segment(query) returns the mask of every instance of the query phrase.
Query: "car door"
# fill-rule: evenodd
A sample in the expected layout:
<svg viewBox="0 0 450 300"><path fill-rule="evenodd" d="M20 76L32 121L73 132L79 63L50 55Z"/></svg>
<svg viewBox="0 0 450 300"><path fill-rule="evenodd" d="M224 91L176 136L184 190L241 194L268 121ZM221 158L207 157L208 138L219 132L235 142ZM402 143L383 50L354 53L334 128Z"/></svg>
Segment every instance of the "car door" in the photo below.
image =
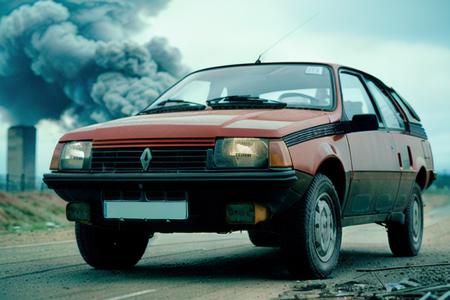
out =
<svg viewBox="0 0 450 300"><path fill-rule="evenodd" d="M393 166L399 177L399 185L395 199L386 207L387 211L391 211L400 197L404 202L409 197L409 193L411 189L412 183L411 178L412 168L411 145L408 145L408 140L406 136L406 129L405 120L402 114L394 104L388 95L382 84L373 78L366 78L366 84L381 114L387 131L391 135L395 145L395 152L396 160Z"/></svg>
<svg viewBox="0 0 450 300"><path fill-rule="evenodd" d="M417 114L394 90L391 89L385 92L391 94L391 99L397 104L396 108L398 112L402 109L406 122L405 127L409 129L408 131L402 131L392 132L397 145L398 154L401 173L401 178L397 200L393 209L395 211L403 211L407 204L411 193L412 186L416 179L418 168L415 164L418 157L423 157L426 162L431 166L433 164L426 161L426 160L431 158L431 151L426 140L426 135L420 123L420 119Z"/></svg>
<svg viewBox="0 0 450 300"><path fill-rule="evenodd" d="M340 71L340 78L344 112L346 119L351 120L354 115L363 114L374 114L378 116L380 128L374 131L367 131L351 132L346 135L349 145L351 155L352 169L352 174L348 197L344 210L344 216L366 215L386 212L390 210L395 201L400 177L395 155L396 146L393 138L385 126L377 108L374 104L372 99L364 82L362 75L351 71Z"/></svg>

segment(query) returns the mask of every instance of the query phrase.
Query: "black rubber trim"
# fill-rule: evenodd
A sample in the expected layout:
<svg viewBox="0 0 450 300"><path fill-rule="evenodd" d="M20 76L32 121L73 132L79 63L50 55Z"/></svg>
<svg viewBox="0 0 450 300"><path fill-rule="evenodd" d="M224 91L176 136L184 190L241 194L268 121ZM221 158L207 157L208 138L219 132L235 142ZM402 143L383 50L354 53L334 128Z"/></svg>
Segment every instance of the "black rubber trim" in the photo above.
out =
<svg viewBox="0 0 450 300"><path fill-rule="evenodd" d="M290 147L303 142L310 140L332 135L343 134L345 133L344 127L342 121L337 123L333 123L325 124L313 127L292 133L287 135L283 137L283 139L287 146Z"/></svg>
<svg viewBox="0 0 450 300"><path fill-rule="evenodd" d="M108 174L100 173L91 174L87 173L52 173L44 174L43 181L51 188L62 183L85 182L173 182L194 182L198 181L203 182L243 182L247 182L251 181L260 182L295 182L297 179L295 170L289 169L290 170L257 172L222 172L170 173L121 173L117 174L113 173Z"/></svg>
<svg viewBox="0 0 450 300"><path fill-rule="evenodd" d="M352 132L351 127L350 121L331 123L320 125L302 130L289 134L283 137L283 139L287 146L290 147L310 140L328 136L344 134ZM424 129L421 124L414 123L410 123L410 128L409 132L404 132L406 134L424 139L427 139L427 135Z"/></svg>
<svg viewBox="0 0 450 300"><path fill-rule="evenodd" d="M417 123L409 123L410 133L410 135L418 137L423 139L427 139L427 135L425 130L421 124Z"/></svg>

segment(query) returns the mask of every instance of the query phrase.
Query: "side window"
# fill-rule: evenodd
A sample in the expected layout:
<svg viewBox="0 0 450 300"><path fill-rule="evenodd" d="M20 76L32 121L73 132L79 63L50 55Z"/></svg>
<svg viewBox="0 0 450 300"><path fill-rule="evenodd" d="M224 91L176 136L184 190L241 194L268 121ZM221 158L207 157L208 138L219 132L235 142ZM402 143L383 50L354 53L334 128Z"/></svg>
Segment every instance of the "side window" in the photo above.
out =
<svg viewBox="0 0 450 300"><path fill-rule="evenodd" d="M404 129L405 127L404 123L399 112L391 101L373 81L367 79L367 85L377 104L383 117L386 124L385 124L387 128L398 129Z"/></svg>
<svg viewBox="0 0 450 300"><path fill-rule="evenodd" d="M343 102L344 112L350 121L354 115L361 114L376 114L372 103L367 92L363 85L361 81L357 76L346 73L341 73L340 76L341 86L343 98Z"/></svg>
<svg viewBox="0 0 450 300"><path fill-rule="evenodd" d="M397 101L397 102L405 113L407 117L410 122L419 123L421 122L420 118L414 110L409 104L406 100L405 100L393 90L391 92L392 97Z"/></svg>

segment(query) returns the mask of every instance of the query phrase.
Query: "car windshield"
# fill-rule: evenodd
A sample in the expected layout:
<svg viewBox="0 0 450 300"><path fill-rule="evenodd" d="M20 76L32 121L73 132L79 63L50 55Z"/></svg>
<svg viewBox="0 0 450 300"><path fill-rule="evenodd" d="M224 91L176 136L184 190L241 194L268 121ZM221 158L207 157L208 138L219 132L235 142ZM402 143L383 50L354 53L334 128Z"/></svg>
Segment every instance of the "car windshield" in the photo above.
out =
<svg viewBox="0 0 450 300"><path fill-rule="evenodd" d="M146 110L161 106L168 100L187 101L209 106L215 109L250 107L262 108L267 107L274 107L275 102L281 102L281 107L326 110L331 109L334 105L331 73L328 67L321 65L295 64L257 64L253 65L233 66L205 70L193 73L179 82L153 102ZM233 100L232 105L222 105L222 103ZM217 99L223 99L217 103ZM216 101L207 101L212 99Z"/></svg>

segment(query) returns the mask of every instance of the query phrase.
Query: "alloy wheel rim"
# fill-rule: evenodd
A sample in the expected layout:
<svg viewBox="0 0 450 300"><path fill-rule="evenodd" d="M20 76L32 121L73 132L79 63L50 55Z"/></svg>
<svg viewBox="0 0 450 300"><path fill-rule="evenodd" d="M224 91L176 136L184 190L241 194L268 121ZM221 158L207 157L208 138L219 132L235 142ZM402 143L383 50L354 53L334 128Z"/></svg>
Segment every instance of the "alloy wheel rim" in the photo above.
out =
<svg viewBox="0 0 450 300"><path fill-rule="evenodd" d="M413 202L412 213L412 224L413 238L416 243L419 240L422 229L422 212L419 206L419 202L417 198L417 196L416 195Z"/></svg>
<svg viewBox="0 0 450 300"><path fill-rule="evenodd" d="M326 193L322 193L318 198L316 202L314 218L314 231L315 251L318 256L323 262L327 262L334 253L337 232L335 216L331 208L331 197Z"/></svg>

